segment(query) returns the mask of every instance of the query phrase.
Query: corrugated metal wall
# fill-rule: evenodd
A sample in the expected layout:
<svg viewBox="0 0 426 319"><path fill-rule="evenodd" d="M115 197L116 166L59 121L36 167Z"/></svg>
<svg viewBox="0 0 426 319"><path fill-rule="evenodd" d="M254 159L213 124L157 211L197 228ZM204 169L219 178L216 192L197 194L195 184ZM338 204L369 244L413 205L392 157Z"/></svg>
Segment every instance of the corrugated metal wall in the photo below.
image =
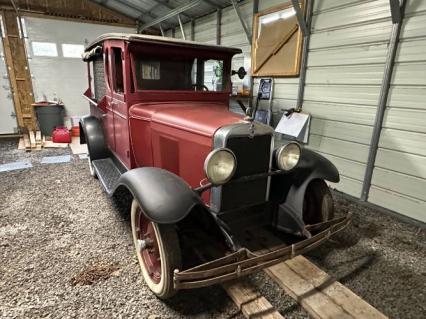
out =
<svg viewBox="0 0 426 319"><path fill-rule="evenodd" d="M303 109L313 115L308 146L331 160L341 172L341 183L332 186L341 191L360 198L370 143L379 97L392 25L390 17L389 0L366 1L354 0L315 0L314 7ZM373 203L426 222L426 157L426 103L426 1L409 0L402 32L402 42L399 49L376 163L369 200ZM244 54L235 57L233 62L234 68L243 65L244 57L249 60L250 48L247 39L233 8L229 7L222 12L221 44L241 48ZM275 78L273 112L273 124L281 117L282 110L296 106L299 78ZM195 21L195 41L214 43L216 38L216 15L212 14ZM252 1L244 1L240 8L250 29L252 17ZM259 11L284 3L277 0L259 1ZM258 81L255 81L255 94Z"/></svg>
<svg viewBox="0 0 426 319"><path fill-rule="evenodd" d="M378 150L369 198L371 202L406 215L413 218L426 221L426 83L426 1L420 1L410 0L407 4L405 17L401 32L401 40L397 54L386 112Z"/></svg>
<svg viewBox="0 0 426 319"><path fill-rule="evenodd" d="M356 197L360 197L368 155L370 141L379 98L391 28L389 0L371 1L349 1L328 0L315 2L312 24L312 33L310 43L303 109L311 113L313 117L309 142L309 146L331 160L338 168L341 173L341 182L333 186L342 191Z"/></svg>

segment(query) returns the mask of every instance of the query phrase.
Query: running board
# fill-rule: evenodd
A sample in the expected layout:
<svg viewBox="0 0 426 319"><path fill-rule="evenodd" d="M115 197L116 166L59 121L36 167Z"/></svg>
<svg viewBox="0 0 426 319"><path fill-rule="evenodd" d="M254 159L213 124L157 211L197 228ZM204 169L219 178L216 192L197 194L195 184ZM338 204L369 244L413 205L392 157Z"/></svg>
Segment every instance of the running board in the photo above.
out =
<svg viewBox="0 0 426 319"><path fill-rule="evenodd" d="M93 166L97 176L102 185L102 186L108 195L111 195L114 190L119 179L122 174L120 170L111 158L104 159L100 159L92 161Z"/></svg>

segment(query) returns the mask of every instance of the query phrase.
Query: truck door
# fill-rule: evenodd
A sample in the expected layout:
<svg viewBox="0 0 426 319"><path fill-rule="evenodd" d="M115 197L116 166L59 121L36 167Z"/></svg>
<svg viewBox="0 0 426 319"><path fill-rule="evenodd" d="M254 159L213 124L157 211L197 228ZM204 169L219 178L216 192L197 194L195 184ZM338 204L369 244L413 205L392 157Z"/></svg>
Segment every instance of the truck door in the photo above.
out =
<svg viewBox="0 0 426 319"><path fill-rule="evenodd" d="M105 113L101 114L103 124L104 132L108 146L111 151L115 151L115 143L114 124L113 119L112 96L112 87L111 66L111 62L110 64L111 56L110 48L106 48L105 51L104 67L105 73L105 83L107 84L106 95L106 104Z"/></svg>
<svg viewBox="0 0 426 319"><path fill-rule="evenodd" d="M124 49L123 44L120 45L111 47L111 54L112 88L111 105L113 113L113 121L115 140L115 151L116 155L126 167L130 168L130 149L128 121L128 111L127 104L125 100L125 78L126 80L125 68Z"/></svg>

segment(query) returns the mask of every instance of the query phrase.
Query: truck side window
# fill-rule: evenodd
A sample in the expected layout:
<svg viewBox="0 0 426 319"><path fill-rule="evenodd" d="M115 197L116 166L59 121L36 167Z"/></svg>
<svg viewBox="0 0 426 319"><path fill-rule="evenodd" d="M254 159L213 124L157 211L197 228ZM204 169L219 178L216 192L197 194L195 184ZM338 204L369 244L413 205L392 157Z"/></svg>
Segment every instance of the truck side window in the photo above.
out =
<svg viewBox="0 0 426 319"><path fill-rule="evenodd" d="M121 48L113 48L113 78L112 76L113 82L113 90L118 93L124 93L123 76L122 54Z"/></svg>
<svg viewBox="0 0 426 319"><path fill-rule="evenodd" d="M97 101L99 101L106 93L106 86L104 72L104 63L103 58L104 57L100 56L94 59L93 64L93 80L94 96Z"/></svg>

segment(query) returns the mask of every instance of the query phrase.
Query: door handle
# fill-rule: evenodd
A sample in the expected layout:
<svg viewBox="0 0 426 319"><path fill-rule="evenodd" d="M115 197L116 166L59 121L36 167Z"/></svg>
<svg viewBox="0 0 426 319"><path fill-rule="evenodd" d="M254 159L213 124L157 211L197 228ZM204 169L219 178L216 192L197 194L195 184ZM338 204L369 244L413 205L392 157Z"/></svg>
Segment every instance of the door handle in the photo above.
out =
<svg viewBox="0 0 426 319"><path fill-rule="evenodd" d="M105 113L101 115L101 118L104 118L108 115Z"/></svg>

